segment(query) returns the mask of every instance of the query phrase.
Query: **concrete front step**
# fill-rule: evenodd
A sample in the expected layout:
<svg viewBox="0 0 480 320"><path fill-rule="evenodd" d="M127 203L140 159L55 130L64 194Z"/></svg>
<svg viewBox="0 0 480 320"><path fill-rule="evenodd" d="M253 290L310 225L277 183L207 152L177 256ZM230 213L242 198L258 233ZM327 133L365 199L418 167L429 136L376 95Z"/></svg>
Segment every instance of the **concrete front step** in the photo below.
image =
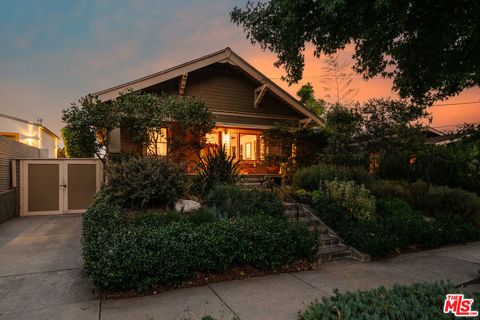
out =
<svg viewBox="0 0 480 320"><path fill-rule="evenodd" d="M332 246L340 244L340 240L338 237L334 236L331 235L327 233L322 233L324 234L320 234L319 238L320 248Z"/></svg>
<svg viewBox="0 0 480 320"><path fill-rule="evenodd" d="M335 245L333 245L324 247L320 247L318 253L318 263L322 263L339 259L349 258L353 258L352 252L350 248L346 246L339 244Z"/></svg>
<svg viewBox="0 0 480 320"><path fill-rule="evenodd" d="M284 207L284 216L290 221L303 223L307 225L309 231L315 231L319 233L319 241L318 258L313 268L317 268L322 263L342 259L352 259L362 261L369 261L370 257L349 246L345 245L341 239L313 213L311 207L304 205L298 205L294 203L283 203ZM297 207L298 209L298 220L297 217Z"/></svg>

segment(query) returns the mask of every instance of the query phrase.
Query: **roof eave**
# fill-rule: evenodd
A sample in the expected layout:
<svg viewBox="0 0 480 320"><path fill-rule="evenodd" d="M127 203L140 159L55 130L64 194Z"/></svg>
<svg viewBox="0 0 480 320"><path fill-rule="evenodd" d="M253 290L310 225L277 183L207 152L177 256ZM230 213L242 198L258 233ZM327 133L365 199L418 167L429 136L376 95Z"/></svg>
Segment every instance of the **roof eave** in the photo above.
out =
<svg viewBox="0 0 480 320"><path fill-rule="evenodd" d="M159 83L167 81L180 76L185 73L191 72L215 63L226 62L230 63L242 69L262 84L268 84L269 88L272 92L299 112L318 124L322 124L321 119L300 102L287 92L251 65L228 47L224 49L196 59L173 67L135 80L93 93L92 96L97 96L100 100L105 101L115 99L120 93L130 89L137 91L152 86Z"/></svg>

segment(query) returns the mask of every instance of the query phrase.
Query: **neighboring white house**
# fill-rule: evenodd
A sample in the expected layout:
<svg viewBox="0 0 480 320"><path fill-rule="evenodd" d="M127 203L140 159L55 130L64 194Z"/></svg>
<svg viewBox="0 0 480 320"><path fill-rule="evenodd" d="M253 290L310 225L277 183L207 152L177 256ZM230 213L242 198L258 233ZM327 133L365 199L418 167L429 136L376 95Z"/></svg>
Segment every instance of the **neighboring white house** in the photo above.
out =
<svg viewBox="0 0 480 320"><path fill-rule="evenodd" d="M59 137L40 123L35 123L0 113L0 135L8 138L40 149L41 158L57 158L57 150L59 139Z"/></svg>

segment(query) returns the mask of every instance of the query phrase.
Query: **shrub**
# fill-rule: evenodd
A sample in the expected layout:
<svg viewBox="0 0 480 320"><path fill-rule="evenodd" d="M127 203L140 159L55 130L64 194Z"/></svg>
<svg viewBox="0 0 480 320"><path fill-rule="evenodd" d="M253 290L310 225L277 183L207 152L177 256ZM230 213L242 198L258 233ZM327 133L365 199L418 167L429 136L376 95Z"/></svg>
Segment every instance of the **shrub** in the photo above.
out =
<svg viewBox="0 0 480 320"><path fill-rule="evenodd" d="M223 146L221 146L212 152L208 152L206 156L201 157L200 161L195 168L198 174L194 179L192 186L192 191L201 193L202 194L206 194L217 184L229 184L234 185L239 178L240 170L240 162L232 157L228 156Z"/></svg>
<svg viewBox="0 0 480 320"><path fill-rule="evenodd" d="M400 319L410 320L423 319L451 319L453 315L443 314L443 305L446 294L452 293L458 291L453 284L441 281L440 282L415 284L408 286L402 286L396 285L391 289L387 289L382 287L366 291L354 291L340 294L337 289L332 297L324 297L321 302L316 301L309 306L299 317L300 320L339 319L341 314L341 319L383 319L387 320ZM466 298L476 298L477 294L466 294ZM478 301L474 305L474 310L478 310Z"/></svg>
<svg viewBox="0 0 480 320"><path fill-rule="evenodd" d="M480 197L474 193L459 189L440 186L430 186L425 182L420 180L410 184L404 181L380 180L376 180L370 187L371 192L378 198L396 197L404 200L416 209L423 211L430 216L438 218L446 217L457 216L464 221L471 222L480 227Z"/></svg>
<svg viewBox="0 0 480 320"><path fill-rule="evenodd" d="M175 211L162 212L154 211L149 211L147 212L136 213L132 219L131 224L140 227L150 226L153 227L162 227L171 223L180 221L183 219L182 215Z"/></svg>
<svg viewBox="0 0 480 320"><path fill-rule="evenodd" d="M406 181L398 180L390 180L376 179L369 187L370 191L375 197L379 199L389 197L394 197L402 199L410 203L412 202L412 195Z"/></svg>
<svg viewBox="0 0 480 320"><path fill-rule="evenodd" d="M283 207L282 203L275 193L264 190L251 190L241 189L235 186L223 185L216 185L207 196L207 201L212 211L221 217L226 218L238 217L252 215L282 216L283 212Z"/></svg>
<svg viewBox="0 0 480 320"><path fill-rule="evenodd" d="M374 257L386 256L399 251L411 248L419 248L426 249L448 244L461 243L480 239L480 234L478 229L470 224L460 221L458 217L451 217L444 219L428 219L419 212L414 210L405 202L397 198L387 198L379 200L377 204L378 214L374 219L359 219L347 214L341 206L325 195L316 195L314 199L315 208L323 221L333 229L344 239L346 243L365 253L369 254Z"/></svg>
<svg viewBox="0 0 480 320"><path fill-rule="evenodd" d="M411 175L411 166L410 162L411 156L411 151L402 151L398 150L394 152L385 152L380 158L378 171L377 175L384 179L410 179Z"/></svg>
<svg viewBox="0 0 480 320"><path fill-rule="evenodd" d="M314 258L318 243L316 234L309 232L305 226L288 222L282 219L265 216L256 216L225 220L218 220L210 223L194 224L186 219L166 223L163 216L149 215L147 222L146 217L130 220L123 214L121 208L102 203L93 205L84 215L82 245L85 271L94 284L110 290L134 288L145 289L155 284L168 285L175 285L199 272L218 272L234 266L249 265L263 269L276 268L303 258Z"/></svg>
<svg viewBox="0 0 480 320"><path fill-rule="evenodd" d="M184 192L185 182L184 172L180 167L169 160L163 158L149 157L143 158L131 158L122 162L113 164L108 169L108 183L104 186L102 194L106 199L125 208L165 208L173 205Z"/></svg>
<svg viewBox="0 0 480 320"><path fill-rule="evenodd" d="M201 208L196 210L189 213L186 217L187 220L192 223L197 225L200 224L209 223L214 222L218 220L217 216L210 211L206 208Z"/></svg>
<svg viewBox="0 0 480 320"><path fill-rule="evenodd" d="M427 193L423 193L419 194L416 200L416 206L426 211L430 215L434 217L438 217L455 215L461 218L465 221L471 221L480 227L480 197L473 193L456 188L452 189L447 187L432 186Z"/></svg>
<svg viewBox="0 0 480 320"><path fill-rule="evenodd" d="M446 145L430 145L417 155L413 168L416 177L430 182L435 185L443 185L451 187L457 187L462 189L480 194L480 149L478 141L462 141L463 139L452 144ZM474 135L467 134L467 137L474 138ZM478 138L478 130L477 132L477 140Z"/></svg>
<svg viewBox="0 0 480 320"><path fill-rule="evenodd" d="M348 182L333 180L335 181L325 181L323 187L324 190L328 196L336 201L341 206L349 212L353 217L366 218L372 217L375 213L375 199L363 185L359 185L352 181L346 181Z"/></svg>
<svg viewBox="0 0 480 320"><path fill-rule="evenodd" d="M360 184L369 185L373 180L373 178L367 171L360 167L347 167L323 164L319 164L314 166L299 169L294 176L293 183L296 188L312 191L317 190L321 185L323 181L331 181L335 180L344 181L354 181Z"/></svg>

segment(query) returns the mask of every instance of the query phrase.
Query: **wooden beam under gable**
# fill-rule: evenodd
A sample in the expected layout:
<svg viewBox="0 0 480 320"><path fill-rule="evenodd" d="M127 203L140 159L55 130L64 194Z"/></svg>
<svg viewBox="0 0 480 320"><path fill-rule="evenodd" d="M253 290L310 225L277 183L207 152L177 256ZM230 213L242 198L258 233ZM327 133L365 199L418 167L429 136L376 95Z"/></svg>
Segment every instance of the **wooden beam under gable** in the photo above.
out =
<svg viewBox="0 0 480 320"><path fill-rule="evenodd" d="M183 73L180 78L179 87L179 91L178 95L181 96L183 96L185 91L186 84L188 76L188 73Z"/></svg>
<svg viewBox="0 0 480 320"><path fill-rule="evenodd" d="M268 87L267 84L265 84L259 87L254 90L254 107L255 109L259 108L259 106L265 94Z"/></svg>

